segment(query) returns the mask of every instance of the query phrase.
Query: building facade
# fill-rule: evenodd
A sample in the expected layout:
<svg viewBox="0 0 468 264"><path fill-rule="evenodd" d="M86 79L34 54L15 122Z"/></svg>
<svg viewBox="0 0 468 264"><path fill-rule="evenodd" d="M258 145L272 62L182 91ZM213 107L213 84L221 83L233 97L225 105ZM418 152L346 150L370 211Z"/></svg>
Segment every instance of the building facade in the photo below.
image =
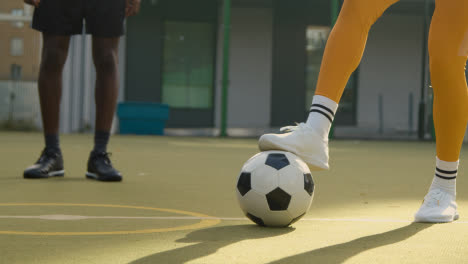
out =
<svg viewBox="0 0 468 264"><path fill-rule="evenodd" d="M323 0L310 1L304 0L285 1L279 0L232 0L230 58L229 68L228 125L234 135L236 129L256 134L272 128L304 121L307 116L318 75L324 47L332 26L333 14L331 1ZM127 22L127 56L125 100L162 102L171 105L171 118L168 127L199 128L220 128L223 38L223 1L209 0L192 1L186 0L150 0L143 2L141 13ZM415 133L418 127L418 113L420 101L430 103L428 84L423 75L427 70L423 61L426 30L424 26L424 1L404 0L390 8L371 30L366 51L361 65L349 82L337 115L335 131L337 136L409 135Z"/></svg>
<svg viewBox="0 0 468 264"><path fill-rule="evenodd" d="M232 0L230 29L228 105L227 124L229 135L255 135L297 122L302 122L306 119L317 80L324 48L337 11L329 0ZM120 101L155 102L169 104L171 108L170 119L167 125L169 133L179 134L181 128L192 132L217 135L221 126L223 54L224 48L223 0L142 0L141 13L126 22L126 36L122 38L120 49ZM362 63L349 82L336 117L334 132L337 137L416 137L419 120L423 120L422 126L426 134L431 134L430 121L431 94L424 50L428 28L425 24L424 0L403 0L390 8L372 28ZM69 56L64 73L64 89L61 120L61 132L87 131L93 128L94 112L93 93L95 76L91 58L91 38L87 36L77 36L72 39ZM429 7L429 14L434 8L433 0ZM420 105L426 106L422 113Z"/></svg>
<svg viewBox="0 0 468 264"><path fill-rule="evenodd" d="M40 59L40 49L36 49L41 46L41 39L40 34L31 29L28 22L19 21L15 22L5 21L0 21L0 31L2 35L0 39L0 53L2 57L2 61L0 64L0 80L10 80L12 76L12 65L18 65L21 69L21 79L27 81L36 81L38 75ZM0 3L0 13L4 14L8 14L21 17L30 15L32 9L24 6L26 5L22 1L12 0L2 0Z"/></svg>

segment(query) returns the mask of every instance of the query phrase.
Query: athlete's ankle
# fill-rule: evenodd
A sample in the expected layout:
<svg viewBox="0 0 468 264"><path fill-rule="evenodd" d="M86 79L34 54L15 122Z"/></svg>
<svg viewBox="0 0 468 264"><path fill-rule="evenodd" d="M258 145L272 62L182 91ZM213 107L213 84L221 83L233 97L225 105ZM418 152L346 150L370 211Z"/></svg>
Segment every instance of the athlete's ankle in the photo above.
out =
<svg viewBox="0 0 468 264"><path fill-rule="evenodd" d="M332 100L324 96L319 95L315 95L313 99L312 104L308 118L306 124L319 134L322 137L328 137L329 132L337 109L338 108L338 104Z"/></svg>

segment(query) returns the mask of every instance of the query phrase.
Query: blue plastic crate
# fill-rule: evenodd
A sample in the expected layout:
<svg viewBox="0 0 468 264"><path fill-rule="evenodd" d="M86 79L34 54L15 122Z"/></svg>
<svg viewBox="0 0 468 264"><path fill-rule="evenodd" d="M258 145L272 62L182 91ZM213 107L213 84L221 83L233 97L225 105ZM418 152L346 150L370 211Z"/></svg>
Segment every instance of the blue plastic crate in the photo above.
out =
<svg viewBox="0 0 468 264"><path fill-rule="evenodd" d="M156 103L134 102L124 102L118 104L117 113L119 119L120 129L120 134L154 135L163 135L166 122L169 117L169 106L165 104Z"/></svg>

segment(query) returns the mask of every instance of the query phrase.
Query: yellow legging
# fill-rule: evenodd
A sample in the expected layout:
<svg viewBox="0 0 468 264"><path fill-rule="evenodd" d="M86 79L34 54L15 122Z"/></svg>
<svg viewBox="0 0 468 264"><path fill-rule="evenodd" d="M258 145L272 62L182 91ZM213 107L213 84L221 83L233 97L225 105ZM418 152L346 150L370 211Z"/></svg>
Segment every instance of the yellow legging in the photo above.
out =
<svg viewBox="0 0 468 264"><path fill-rule="evenodd" d="M436 0L436 7L431 26L429 38L430 65L432 84L434 91L434 119L437 141L437 156L444 161L457 161L458 159L468 119L468 91L465 74L465 68L468 57L468 0ZM355 71L361 61L370 28L386 9L400 0L345 0L337 22L329 38L323 60L317 86L316 94L324 96L339 102L350 75Z"/></svg>

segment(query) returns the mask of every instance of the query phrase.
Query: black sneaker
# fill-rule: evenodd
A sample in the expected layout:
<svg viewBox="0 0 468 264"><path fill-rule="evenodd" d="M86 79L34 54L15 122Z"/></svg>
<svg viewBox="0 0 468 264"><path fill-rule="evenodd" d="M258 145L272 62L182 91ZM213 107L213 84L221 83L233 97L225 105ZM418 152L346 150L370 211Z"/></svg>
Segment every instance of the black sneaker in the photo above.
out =
<svg viewBox="0 0 468 264"><path fill-rule="evenodd" d="M110 153L104 152L91 152L88 162L88 170L86 174L86 178L102 181L121 181L122 177L121 173L114 168L113 167L109 157L110 157Z"/></svg>
<svg viewBox="0 0 468 264"><path fill-rule="evenodd" d="M24 172L24 178L33 179L37 179L53 177L64 176L65 170L64 172L63 159L61 152L45 148L40 157L36 163L28 168Z"/></svg>

